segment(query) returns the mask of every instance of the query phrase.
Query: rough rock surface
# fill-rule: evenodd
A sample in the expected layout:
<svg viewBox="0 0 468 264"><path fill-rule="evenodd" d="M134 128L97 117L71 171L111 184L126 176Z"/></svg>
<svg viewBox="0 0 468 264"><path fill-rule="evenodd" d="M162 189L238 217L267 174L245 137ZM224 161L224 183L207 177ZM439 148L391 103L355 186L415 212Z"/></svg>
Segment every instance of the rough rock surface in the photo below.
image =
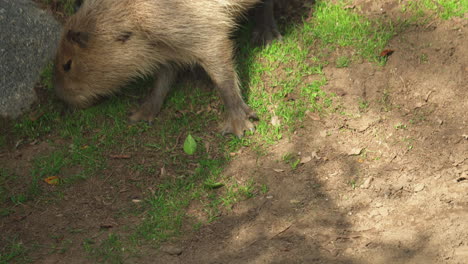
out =
<svg viewBox="0 0 468 264"><path fill-rule="evenodd" d="M34 85L39 79L40 73L52 56L56 46L60 32L60 28L59 23L54 20L52 15L40 9L31 0L0 0L0 77L0 116L4 116L15 118L30 107L36 98L34 90Z"/></svg>

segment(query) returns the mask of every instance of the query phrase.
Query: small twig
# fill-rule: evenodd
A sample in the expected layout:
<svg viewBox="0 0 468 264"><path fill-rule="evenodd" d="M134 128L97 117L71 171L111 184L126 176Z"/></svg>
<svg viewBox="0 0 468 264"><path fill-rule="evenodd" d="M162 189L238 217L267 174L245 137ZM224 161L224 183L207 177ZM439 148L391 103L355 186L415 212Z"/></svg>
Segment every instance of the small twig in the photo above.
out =
<svg viewBox="0 0 468 264"><path fill-rule="evenodd" d="M399 77L401 80L403 84L405 91L407 89L404 79L400 76Z"/></svg>
<svg viewBox="0 0 468 264"><path fill-rule="evenodd" d="M110 155L110 158L117 159L129 159L132 157L129 155Z"/></svg>
<svg viewBox="0 0 468 264"><path fill-rule="evenodd" d="M288 230L293 224L294 223L290 223L288 226L281 231L276 234L269 239L272 239L282 234Z"/></svg>
<svg viewBox="0 0 468 264"><path fill-rule="evenodd" d="M425 98L425 102L428 102L429 97L432 93L434 91L431 91L433 90L429 91Z"/></svg>
<svg viewBox="0 0 468 264"><path fill-rule="evenodd" d="M174 151L179 144L180 139L183 133L180 133L176 139L176 141L174 145L170 150L170 151Z"/></svg>
<svg viewBox="0 0 468 264"><path fill-rule="evenodd" d="M431 22L425 26L425 29L427 29L433 25L435 22L436 24L436 20L435 20Z"/></svg>

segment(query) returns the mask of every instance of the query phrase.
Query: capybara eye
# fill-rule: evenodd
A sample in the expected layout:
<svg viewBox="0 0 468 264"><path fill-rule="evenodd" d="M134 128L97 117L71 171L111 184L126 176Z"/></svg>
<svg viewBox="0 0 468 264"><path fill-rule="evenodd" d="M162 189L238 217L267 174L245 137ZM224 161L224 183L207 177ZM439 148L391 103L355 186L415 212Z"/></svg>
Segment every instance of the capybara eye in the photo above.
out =
<svg viewBox="0 0 468 264"><path fill-rule="evenodd" d="M71 68L72 60L70 60L72 59L68 60L66 64L63 65L63 68L65 72L69 72Z"/></svg>
<svg viewBox="0 0 468 264"><path fill-rule="evenodd" d="M131 32L125 31L127 32L122 32L116 39L116 40L121 42L124 43L129 40L133 33Z"/></svg>

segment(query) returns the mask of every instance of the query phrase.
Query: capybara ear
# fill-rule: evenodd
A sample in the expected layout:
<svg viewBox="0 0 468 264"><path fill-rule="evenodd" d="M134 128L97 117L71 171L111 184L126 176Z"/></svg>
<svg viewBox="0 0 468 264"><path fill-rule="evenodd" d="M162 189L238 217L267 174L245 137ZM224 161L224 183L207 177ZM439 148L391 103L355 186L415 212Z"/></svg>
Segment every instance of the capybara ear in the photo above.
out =
<svg viewBox="0 0 468 264"><path fill-rule="evenodd" d="M69 30L66 36L68 41L78 44L81 48L86 48L89 40L89 34L85 32L76 32L72 30Z"/></svg>
<svg viewBox="0 0 468 264"><path fill-rule="evenodd" d="M126 32L122 32L117 36L116 40L121 42L124 43L130 39L133 33L129 31L124 31Z"/></svg>

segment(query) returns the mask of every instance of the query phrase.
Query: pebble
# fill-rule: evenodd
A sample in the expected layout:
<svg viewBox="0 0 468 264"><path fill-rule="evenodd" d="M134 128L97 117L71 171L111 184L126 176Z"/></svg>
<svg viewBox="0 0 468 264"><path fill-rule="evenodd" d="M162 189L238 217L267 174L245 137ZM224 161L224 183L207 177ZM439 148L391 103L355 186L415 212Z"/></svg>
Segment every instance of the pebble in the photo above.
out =
<svg viewBox="0 0 468 264"><path fill-rule="evenodd" d="M422 191L425 187L426 186L422 183L418 184L416 184L414 188L414 192L418 192Z"/></svg>
<svg viewBox="0 0 468 264"><path fill-rule="evenodd" d="M369 188L372 181L373 181L373 177L368 177L360 187L360 188L364 189L368 189Z"/></svg>
<svg viewBox="0 0 468 264"><path fill-rule="evenodd" d="M293 199L289 201L291 202L289 203L294 204L298 204L301 202L299 200Z"/></svg>
<svg viewBox="0 0 468 264"><path fill-rule="evenodd" d="M378 211L381 216L385 217L389 215L389 210L386 208L379 208Z"/></svg>
<svg viewBox="0 0 468 264"><path fill-rule="evenodd" d="M351 149L348 153L349 156L353 156L360 155L363 149L364 148L355 148Z"/></svg>
<svg viewBox="0 0 468 264"><path fill-rule="evenodd" d="M179 247L172 245L165 245L160 248L161 251L166 253L170 255L178 255L182 254L183 250Z"/></svg>

